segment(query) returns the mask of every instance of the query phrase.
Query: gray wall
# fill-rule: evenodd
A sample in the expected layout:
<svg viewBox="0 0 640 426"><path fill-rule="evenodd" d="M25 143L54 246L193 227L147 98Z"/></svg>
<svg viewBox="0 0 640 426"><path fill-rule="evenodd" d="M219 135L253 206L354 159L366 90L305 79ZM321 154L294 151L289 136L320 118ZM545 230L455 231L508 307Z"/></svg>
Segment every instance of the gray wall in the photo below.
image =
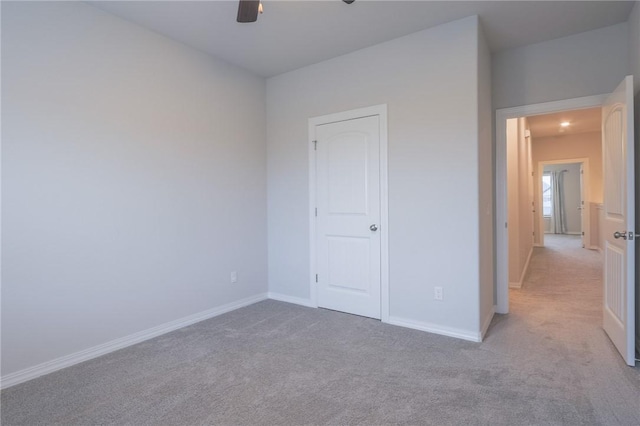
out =
<svg viewBox="0 0 640 426"><path fill-rule="evenodd" d="M4 375L203 311L266 292L265 81L80 2L2 3L2 370ZM238 284L230 284L229 273L238 270Z"/></svg>
<svg viewBox="0 0 640 426"><path fill-rule="evenodd" d="M629 40L627 22L566 37L499 52L493 55L492 69L493 73L493 107L498 109L607 93L612 92L629 72Z"/></svg>
<svg viewBox="0 0 640 426"><path fill-rule="evenodd" d="M479 240L478 87L477 80L478 22L475 16L397 39L282 75L267 80L268 154L269 289L274 293L304 299L310 298L309 239L308 118L356 108L384 103L388 104L389 130L389 162L390 306L392 316L423 325L427 324L472 333L479 330ZM444 287L444 302L434 301L434 286ZM451 236L464 235L464 242Z"/></svg>
<svg viewBox="0 0 640 426"><path fill-rule="evenodd" d="M629 17L628 26L629 24L629 52L631 71L634 76L634 85L636 93L640 93L640 1L637 1Z"/></svg>

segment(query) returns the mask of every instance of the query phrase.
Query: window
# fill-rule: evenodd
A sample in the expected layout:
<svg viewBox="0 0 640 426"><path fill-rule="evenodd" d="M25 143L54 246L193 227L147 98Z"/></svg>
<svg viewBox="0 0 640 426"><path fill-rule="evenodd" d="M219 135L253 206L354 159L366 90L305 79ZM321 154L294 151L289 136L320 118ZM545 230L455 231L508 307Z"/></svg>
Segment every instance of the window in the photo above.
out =
<svg viewBox="0 0 640 426"><path fill-rule="evenodd" d="M552 177L550 173L544 173L542 177L542 196L543 212L543 216L548 217L552 216Z"/></svg>

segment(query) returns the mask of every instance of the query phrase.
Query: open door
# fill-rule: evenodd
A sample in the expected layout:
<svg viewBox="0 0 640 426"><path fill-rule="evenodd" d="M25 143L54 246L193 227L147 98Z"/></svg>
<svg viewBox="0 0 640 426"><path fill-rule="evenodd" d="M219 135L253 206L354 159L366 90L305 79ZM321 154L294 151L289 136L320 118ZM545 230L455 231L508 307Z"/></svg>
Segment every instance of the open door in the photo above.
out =
<svg viewBox="0 0 640 426"><path fill-rule="evenodd" d="M633 77L628 76L607 99L602 109L602 121L604 193L604 268L603 327L627 364L631 366L635 366L635 305L635 234L634 164Z"/></svg>

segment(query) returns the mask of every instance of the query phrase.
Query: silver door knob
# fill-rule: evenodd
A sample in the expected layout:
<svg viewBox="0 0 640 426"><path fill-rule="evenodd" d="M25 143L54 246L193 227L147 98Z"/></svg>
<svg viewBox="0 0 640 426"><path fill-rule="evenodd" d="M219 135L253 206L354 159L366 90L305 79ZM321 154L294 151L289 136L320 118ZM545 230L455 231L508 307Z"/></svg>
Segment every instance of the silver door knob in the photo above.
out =
<svg viewBox="0 0 640 426"><path fill-rule="evenodd" d="M621 232L616 231L613 235L615 239L619 239L621 238L625 240L627 239L626 231Z"/></svg>
<svg viewBox="0 0 640 426"><path fill-rule="evenodd" d="M369 229L372 231L377 231L378 229L378 228L376 224L372 224Z"/></svg>

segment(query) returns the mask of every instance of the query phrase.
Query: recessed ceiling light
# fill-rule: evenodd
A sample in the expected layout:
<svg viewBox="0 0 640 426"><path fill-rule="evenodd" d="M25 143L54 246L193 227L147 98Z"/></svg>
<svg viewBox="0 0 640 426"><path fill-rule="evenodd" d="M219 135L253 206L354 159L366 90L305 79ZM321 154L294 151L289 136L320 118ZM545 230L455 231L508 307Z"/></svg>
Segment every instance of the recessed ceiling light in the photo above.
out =
<svg viewBox="0 0 640 426"><path fill-rule="evenodd" d="M570 122L566 121L564 121L560 123L561 127L566 127L570 126Z"/></svg>

